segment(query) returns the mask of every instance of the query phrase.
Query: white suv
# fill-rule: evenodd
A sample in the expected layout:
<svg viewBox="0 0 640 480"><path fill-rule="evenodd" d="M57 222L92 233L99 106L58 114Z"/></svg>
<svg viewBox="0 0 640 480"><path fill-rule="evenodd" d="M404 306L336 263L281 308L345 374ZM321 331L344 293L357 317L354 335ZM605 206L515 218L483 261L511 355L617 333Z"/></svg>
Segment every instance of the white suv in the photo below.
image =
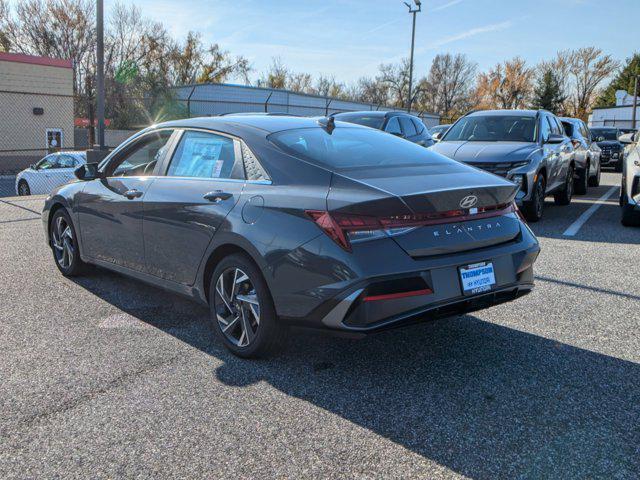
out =
<svg viewBox="0 0 640 480"><path fill-rule="evenodd" d="M640 132L634 134L625 134L620 137L620 142L627 145L623 168L621 189L620 204L622 208L622 224L626 226L640 226Z"/></svg>
<svg viewBox="0 0 640 480"><path fill-rule="evenodd" d="M70 181L75 178L74 172L77 167L86 163L86 156L85 152L58 152L47 155L37 163L22 171L17 175L15 184L16 194L22 196L26 195L47 194L53 189Z"/></svg>

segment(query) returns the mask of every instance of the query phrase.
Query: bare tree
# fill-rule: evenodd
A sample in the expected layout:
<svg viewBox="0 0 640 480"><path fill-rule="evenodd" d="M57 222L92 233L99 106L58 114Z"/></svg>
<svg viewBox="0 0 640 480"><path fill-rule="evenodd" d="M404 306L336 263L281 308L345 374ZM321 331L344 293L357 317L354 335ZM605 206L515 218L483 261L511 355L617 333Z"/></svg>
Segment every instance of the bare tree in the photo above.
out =
<svg viewBox="0 0 640 480"><path fill-rule="evenodd" d="M286 86L287 89L295 92L306 93L313 93L313 80L311 74L307 73L291 73L287 79Z"/></svg>
<svg viewBox="0 0 640 480"><path fill-rule="evenodd" d="M380 106L386 106L389 102L389 86L378 78L361 77L357 82L349 91L349 96L355 100L374 104Z"/></svg>
<svg viewBox="0 0 640 480"><path fill-rule="evenodd" d="M286 88L287 83L290 73L288 69L279 57L274 57L268 70L264 73L258 81L258 85L260 86L272 88L282 89Z"/></svg>
<svg viewBox="0 0 640 480"><path fill-rule="evenodd" d="M569 61L569 71L572 75L574 84L573 86L574 90L572 98L573 110L573 115L585 120L589 111L595 100L598 86L620 66L619 62L615 60L609 55L605 55L600 49L593 47L586 47L570 52Z"/></svg>
<svg viewBox="0 0 640 480"><path fill-rule="evenodd" d="M478 77L476 92L476 105L481 108L491 108L512 109L525 108L533 88L533 70L527 67L525 61L518 56L503 63L498 63L486 73L481 73Z"/></svg>
<svg viewBox="0 0 640 480"><path fill-rule="evenodd" d="M437 55L434 59L427 78L420 81L418 85L421 92L421 106L428 110L437 112L447 118L451 118L461 114L470 108L472 94L477 66L464 55L460 54L453 55L449 53Z"/></svg>
<svg viewBox="0 0 640 480"><path fill-rule="evenodd" d="M337 82L333 76L328 77L320 75L316 81L313 89L313 93L322 96L339 98L343 98L345 95L345 88L343 83Z"/></svg>
<svg viewBox="0 0 640 480"><path fill-rule="evenodd" d="M251 68L249 60L242 56L232 57L229 52L221 49L218 44L212 44L207 51L206 58L202 70L197 80L200 83L205 82L222 83L234 78L239 78L246 84L250 83L249 79L249 75Z"/></svg>
<svg viewBox="0 0 640 480"><path fill-rule="evenodd" d="M404 59L398 64L382 64L379 68L379 74L376 78L387 86L389 90L389 100L392 105L403 109L407 102L409 86L409 59ZM418 91L413 93L417 95Z"/></svg>

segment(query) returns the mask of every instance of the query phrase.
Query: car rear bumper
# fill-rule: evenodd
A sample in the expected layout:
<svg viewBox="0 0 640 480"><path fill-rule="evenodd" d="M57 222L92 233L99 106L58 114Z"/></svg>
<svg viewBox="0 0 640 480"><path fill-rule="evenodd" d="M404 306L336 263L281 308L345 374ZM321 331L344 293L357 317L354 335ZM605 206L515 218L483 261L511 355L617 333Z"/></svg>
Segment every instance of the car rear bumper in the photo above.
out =
<svg viewBox="0 0 640 480"><path fill-rule="evenodd" d="M515 299L530 292L533 287L533 265L540 251L537 242L525 242L522 238L507 247L499 246L482 249L477 252L463 252L459 254L446 256L446 262L434 263L433 268L424 268L409 272L396 273L357 280L324 302L303 318L284 318L290 323L300 326L364 334L403 325L419 319L426 319L470 312ZM463 294L459 268L480 261L491 262L494 268L496 283L490 291L469 295Z"/></svg>

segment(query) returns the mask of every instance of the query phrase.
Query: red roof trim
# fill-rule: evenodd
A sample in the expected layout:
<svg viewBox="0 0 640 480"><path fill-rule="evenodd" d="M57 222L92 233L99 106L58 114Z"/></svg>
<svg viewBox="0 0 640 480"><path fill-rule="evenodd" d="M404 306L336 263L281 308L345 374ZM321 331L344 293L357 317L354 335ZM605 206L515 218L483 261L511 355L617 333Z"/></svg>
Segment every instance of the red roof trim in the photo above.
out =
<svg viewBox="0 0 640 480"><path fill-rule="evenodd" d="M37 65L58 67L65 68L72 68L72 60L59 59L55 58L43 57L21 54L0 52L0 61L5 61L21 63L33 64Z"/></svg>

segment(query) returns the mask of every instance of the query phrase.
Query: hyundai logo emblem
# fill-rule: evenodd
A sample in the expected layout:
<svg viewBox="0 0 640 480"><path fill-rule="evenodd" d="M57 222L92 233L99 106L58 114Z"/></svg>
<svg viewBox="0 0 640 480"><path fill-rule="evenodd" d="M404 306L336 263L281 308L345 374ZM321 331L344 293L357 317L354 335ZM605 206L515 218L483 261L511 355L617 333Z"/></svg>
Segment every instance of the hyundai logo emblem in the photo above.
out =
<svg viewBox="0 0 640 480"><path fill-rule="evenodd" d="M474 195L469 195L465 197L460 201L460 207L464 209L469 209L473 207L477 204L478 200L478 198Z"/></svg>

